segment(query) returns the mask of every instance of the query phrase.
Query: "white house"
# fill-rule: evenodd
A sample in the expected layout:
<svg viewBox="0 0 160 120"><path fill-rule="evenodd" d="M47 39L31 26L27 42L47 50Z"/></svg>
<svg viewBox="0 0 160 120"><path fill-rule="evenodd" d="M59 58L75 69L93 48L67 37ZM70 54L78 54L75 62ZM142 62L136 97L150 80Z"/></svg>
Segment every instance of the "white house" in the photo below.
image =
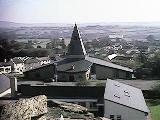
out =
<svg viewBox="0 0 160 120"><path fill-rule="evenodd" d="M112 120L146 120L149 112L149 110L146 104L141 90L137 88L121 83L117 81L109 80L107 80L106 85L104 97L104 117L109 118Z"/></svg>
<svg viewBox="0 0 160 120"><path fill-rule="evenodd" d="M16 73L22 74L24 70L24 63L21 59L21 58L16 57L12 59L9 61L9 63L11 66L12 67L12 71Z"/></svg>
<svg viewBox="0 0 160 120"><path fill-rule="evenodd" d="M11 65L7 64L9 63L4 62L0 62L0 73L10 73L11 71Z"/></svg>

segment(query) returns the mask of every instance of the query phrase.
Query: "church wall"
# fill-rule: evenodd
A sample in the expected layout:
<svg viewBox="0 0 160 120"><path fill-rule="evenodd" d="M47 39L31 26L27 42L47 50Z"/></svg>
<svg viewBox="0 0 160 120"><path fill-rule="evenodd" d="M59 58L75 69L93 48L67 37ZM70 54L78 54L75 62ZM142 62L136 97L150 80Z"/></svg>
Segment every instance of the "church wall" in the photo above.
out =
<svg viewBox="0 0 160 120"><path fill-rule="evenodd" d="M90 70L89 70L86 72L70 73L60 72L58 72L58 81L71 82L73 81L70 81L70 76L74 76L74 81L87 80L89 79L90 75Z"/></svg>

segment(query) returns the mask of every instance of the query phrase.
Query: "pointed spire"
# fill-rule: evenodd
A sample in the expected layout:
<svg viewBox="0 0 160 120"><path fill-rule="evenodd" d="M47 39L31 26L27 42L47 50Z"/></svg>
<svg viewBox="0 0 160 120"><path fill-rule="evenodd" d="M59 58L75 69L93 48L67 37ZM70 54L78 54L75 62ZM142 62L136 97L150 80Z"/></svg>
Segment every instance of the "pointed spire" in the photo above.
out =
<svg viewBox="0 0 160 120"><path fill-rule="evenodd" d="M68 49L68 55L83 57L86 55L86 51L83 44L81 37L79 33L78 28L76 24L76 22L74 28L72 35L70 43Z"/></svg>

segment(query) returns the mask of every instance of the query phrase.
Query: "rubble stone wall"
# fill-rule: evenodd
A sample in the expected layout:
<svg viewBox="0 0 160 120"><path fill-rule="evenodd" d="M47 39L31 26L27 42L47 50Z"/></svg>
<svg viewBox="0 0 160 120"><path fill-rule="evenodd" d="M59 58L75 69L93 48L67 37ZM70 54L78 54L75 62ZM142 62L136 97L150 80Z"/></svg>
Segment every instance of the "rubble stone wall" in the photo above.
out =
<svg viewBox="0 0 160 120"><path fill-rule="evenodd" d="M2 111L0 115L0 120L29 120L34 119L38 120L43 118L43 120L47 119L46 118L45 115L47 112L47 97L44 95L39 95L41 96L36 96L31 98L25 99L21 99L15 102L12 102L12 101L8 104L4 105Z"/></svg>

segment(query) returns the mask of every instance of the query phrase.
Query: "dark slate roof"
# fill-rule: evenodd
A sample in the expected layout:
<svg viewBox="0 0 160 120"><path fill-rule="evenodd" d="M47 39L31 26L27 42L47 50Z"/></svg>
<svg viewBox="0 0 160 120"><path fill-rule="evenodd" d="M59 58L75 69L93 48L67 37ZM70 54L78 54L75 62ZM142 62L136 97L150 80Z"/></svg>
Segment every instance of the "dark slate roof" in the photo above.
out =
<svg viewBox="0 0 160 120"><path fill-rule="evenodd" d="M43 61L50 60L50 58L48 57L40 57L36 59L39 59L37 60Z"/></svg>
<svg viewBox="0 0 160 120"><path fill-rule="evenodd" d="M10 79L6 76L4 74L0 74L0 93L1 93L9 89L10 87Z"/></svg>
<svg viewBox="0 0 160 120"><path fill-rule="evenodd" d="M21 63L23 63L23 60L19 59L21 58L16 57L12 59L8 62L11 63L12 61L16 64Z"/></svg>
<svg viewBox="0 0 160 120"><path fill-rule="evenodd" d="M36 58L30 58L26 60L25 61L24 63L26 64L37 63L41 61Z"/></svg>
<svg viewBox="0 0 160 120"><path fill-rule="evenodd" d="M105 100L108 100L118 104L120 104L134 109L148 113L149 111L149 110L145 102L145 100L142 93L141 89L136 88L119 82L117 81L111 80L107 80L106 85L104 97Z"/></svg>
<svg viewBox="0 0 160 120"><path fill-rule="evenodd" d="M63 64L57 66L57 71L62 72L81 72L86 71L91 67L92 63L86 60L78 60L80 61L76 61Z"/></svg>
<svg viewBox="0 0 160 120"><path fill-rule="evenodd" d="M68 53L66 54L71 55L86 55L86 50L85 49L81 38L76 24L75 24L71 39L70 43L68 47Z"/></svg>
<svg viewBox="0 0 160 120"><path fill-rule="evenodd" d="M49 62L51 63L40 65L39 63L32 65L28 65L26 66L26 70L24 70L24 73L30 71L40 69L44 67L47 67L51 65L54 65L54 61Z"/></svg>
<svg viewBox="0 0 160 120"><path fill-rule="evenodd" d="M10 64L5 62L0 62L0 67L6 66L10 66Z"/></svg>
<svg viewBox="0 0 160 120"><path fill-rule="evenodd" d="M133 70L129 68L118 65L113 63L109 62L96 58L86 56L85 59L89 61L98 65L107 66L108 67L117 69L130 72L133 72Z"/></svg>

